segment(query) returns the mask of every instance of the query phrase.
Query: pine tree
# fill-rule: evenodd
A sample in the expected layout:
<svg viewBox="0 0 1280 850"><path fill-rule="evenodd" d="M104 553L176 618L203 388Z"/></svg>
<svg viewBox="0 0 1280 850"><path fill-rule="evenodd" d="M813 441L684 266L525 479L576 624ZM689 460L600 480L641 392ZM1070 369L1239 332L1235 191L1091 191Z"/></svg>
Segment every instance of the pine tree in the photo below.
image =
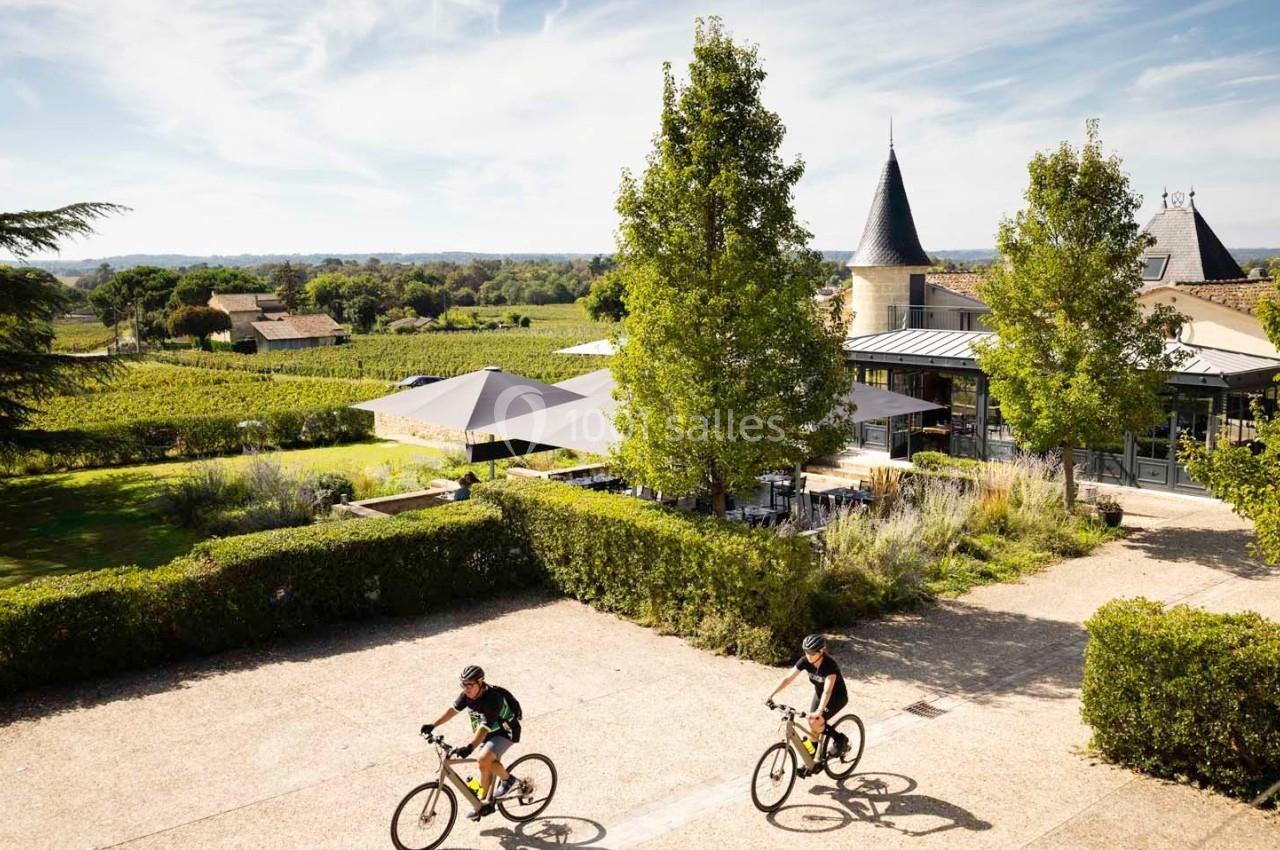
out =
<svg viewBox="0 0 1280 850"><path fill-rule="evenodd" d="M13 449L20 431L43 400L60 393L74 392L87 378L104 376L112 369L108 360L52 354L52 320L66 310L67 300L55 278L39 269L0 266L0 452ZM91 233L90 220L126 209L114 204L91 202L70 205L56 210L0 213L0 247L21 259L39 251L57 250L61 239Z"/></svg>

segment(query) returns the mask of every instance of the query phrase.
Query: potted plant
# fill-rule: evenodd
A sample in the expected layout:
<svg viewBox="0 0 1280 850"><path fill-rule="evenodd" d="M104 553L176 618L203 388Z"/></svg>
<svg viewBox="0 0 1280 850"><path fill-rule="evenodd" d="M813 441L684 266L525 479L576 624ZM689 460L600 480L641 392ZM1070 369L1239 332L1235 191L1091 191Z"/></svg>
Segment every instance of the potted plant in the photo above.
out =
<svg viewBox="0 0 1280 850"><path fill-rule="evenodd" d="M1113 496L1103 494L1098 496L1094 503L1095 510L1108 528L1117 528L1121 523L1124 512L1122 506Z"/></svg>

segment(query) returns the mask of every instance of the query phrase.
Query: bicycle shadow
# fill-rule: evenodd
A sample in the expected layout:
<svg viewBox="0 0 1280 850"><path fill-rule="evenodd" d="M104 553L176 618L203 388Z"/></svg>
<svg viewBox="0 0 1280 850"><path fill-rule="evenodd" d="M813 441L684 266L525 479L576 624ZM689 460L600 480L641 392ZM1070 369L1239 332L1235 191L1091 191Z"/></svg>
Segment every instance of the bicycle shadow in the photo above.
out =
<svg viewBox="0 0 1280 850"><path fill-rule="evenodd" d="M587 818L572 816L543 816L517 825L513 828L501 827L482 830L480 836L495 839L502 850L552 850L556 848L591 848L595 850L604 850L599 843L605 838L607 832L604 826L598 822Z"/></svg>
<svg viewBox="0 0 1280 850"><path fill-rule="evenodd" d="M957 805L933 796L914 793L919 784L906 775L881 772L868 772L850 776L833 786L814 786L809 793L829 797L837 806L812 803L800 803L784 807L768 816L769 823L787 831L802 833L822 833L842 829L856 822L893 830L906 836L919 837L957 829L984 831L992 828L992 824Z"/></svg>

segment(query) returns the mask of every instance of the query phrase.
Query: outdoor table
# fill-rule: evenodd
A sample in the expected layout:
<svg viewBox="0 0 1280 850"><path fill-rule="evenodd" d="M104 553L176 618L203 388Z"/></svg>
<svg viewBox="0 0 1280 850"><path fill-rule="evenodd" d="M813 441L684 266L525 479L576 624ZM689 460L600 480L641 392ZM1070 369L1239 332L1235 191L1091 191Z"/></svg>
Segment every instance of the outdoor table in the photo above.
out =
<svg viewBox="0 0 1280 850"><path fill-rule="evenodd" d="M791 475L787 474L770 473L759 476L758 480L769 485L770 508L776 507L776 485L786 482L789 487L791 480Z"/></svg>
<svg viewBox="0 0 1280 850"><path fill-rule="evenodd" d="M820 505L828 509L837 509L849 505L866 505L874 502L874 496L868 491L850 487L840 487L823 491L813 492L809 495L814 508Z"/></svg>

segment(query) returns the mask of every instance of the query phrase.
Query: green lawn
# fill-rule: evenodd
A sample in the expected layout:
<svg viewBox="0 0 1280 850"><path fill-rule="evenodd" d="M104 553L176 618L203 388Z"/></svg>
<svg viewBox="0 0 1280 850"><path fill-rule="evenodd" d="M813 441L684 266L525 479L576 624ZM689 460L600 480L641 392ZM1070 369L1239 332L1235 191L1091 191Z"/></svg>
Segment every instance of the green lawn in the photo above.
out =
<svg viewBox="0 0 1280 850"><path fill-rule="evenodd" d="M188 550L199 538L195 533L171 525L151 507L163 481L181 474L189 462L174 462L33 476L0 480L0 588L20 583L38 576L74 572L126 564L157 566ZM442 452L429 448L382 441L277 453L286 466L353 473L396 468L416 461L425 462L440 458ZM247 456L224 459L231 464L248 463Z"/></svg>

